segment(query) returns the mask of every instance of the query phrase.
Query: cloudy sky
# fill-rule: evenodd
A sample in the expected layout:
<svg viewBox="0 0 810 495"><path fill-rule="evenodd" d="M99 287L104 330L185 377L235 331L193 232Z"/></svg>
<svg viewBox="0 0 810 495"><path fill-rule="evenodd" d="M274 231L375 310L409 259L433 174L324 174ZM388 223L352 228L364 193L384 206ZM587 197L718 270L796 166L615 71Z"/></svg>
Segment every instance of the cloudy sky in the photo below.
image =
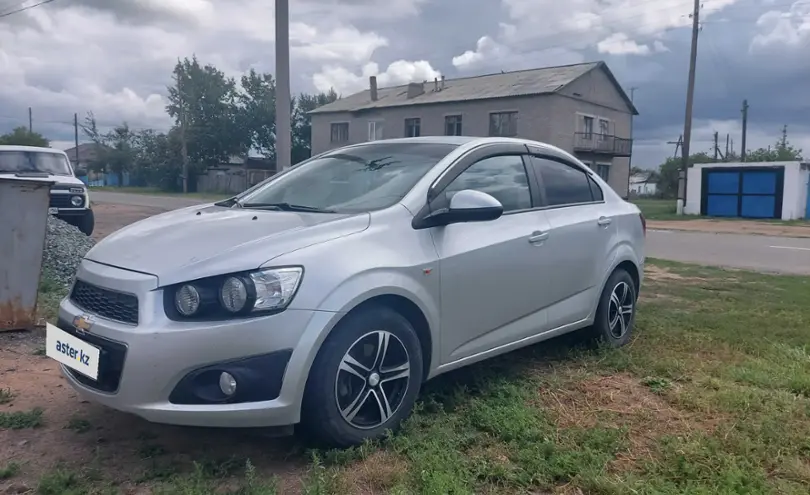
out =
<svg viewBox="0 0 810 495"><path fill-rule="evenodd" d="M692 6L691 0L357 0L291 0L292 89L296 92L334 89L345 95L364 88L369 75L377 75L382 86L445 75L450 77L604 59L626 89L635 87L635 101L641 113L635 123L634 165L655 166L675 149L665 142L676 140L683 126ZM28 106L33 108L34 127L62 147L71 146L73 114L93 111L101 124L110 125L126 120L133 127L166 129L171 123L164 111L166 87L176 58L194 55L235 77L250 68L272 72L274 61L274 2L267 0L54 0L16 14L3 15L43 0L0 0L0 133L28 122ZM810 153L810 0L703 0L699 48L693 150L709 150L713 132L730 133L736 150L740 141L740 110L743 98L749 99L749 148L772 144L784 123L789 125L790 139Z"/></svg>

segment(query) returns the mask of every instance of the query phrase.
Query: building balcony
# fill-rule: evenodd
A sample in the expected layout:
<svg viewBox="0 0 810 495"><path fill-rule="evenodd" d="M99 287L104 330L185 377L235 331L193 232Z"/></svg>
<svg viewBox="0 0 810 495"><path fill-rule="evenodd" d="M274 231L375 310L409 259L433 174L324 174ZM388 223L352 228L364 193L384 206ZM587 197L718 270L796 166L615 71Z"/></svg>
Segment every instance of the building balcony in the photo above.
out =
<svg viewBox="0 0 810 495"><path fill-rule="evenodd" d="M632 139L622 138L611 135L593 133L577 132L574 137L574 144L573 148L575 152L585 152L616 157L627 157L631 156L632 150Z"/></svg>

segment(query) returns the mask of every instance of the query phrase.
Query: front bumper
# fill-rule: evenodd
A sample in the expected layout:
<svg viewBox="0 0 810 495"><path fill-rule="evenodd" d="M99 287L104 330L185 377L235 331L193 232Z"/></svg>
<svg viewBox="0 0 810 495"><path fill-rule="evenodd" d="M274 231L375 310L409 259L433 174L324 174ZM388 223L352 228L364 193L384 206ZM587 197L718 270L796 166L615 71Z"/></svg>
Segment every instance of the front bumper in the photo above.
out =
<svg viewBox="0 0 810 495"><path fill-rule="evenodd" d="M139 324L135 326L94 316L92 326L84 337L80 332L78 337L100 347L107 356L101 358L99 380L95 383L62 367L65 378L83 397L118 410L134 414L152 422L203 427L262 427L291 425L300 421L300 404L318 336L331 325L336 314L322 311L287 310L279 314L257 318L214 322L177 322L169 320L163 315L161 290L157 288L157 279L151 276L84 261L76 277L86 282L113 290L139 294ZM172 393L189 374L207 366L280 353L285 353L286 370L270 366L268 380L281 380L275 399L249 402L202 404L180 403ZM68 298L61 303L59 311L59 326L72 326L73 318L88 314Z"/></svg>

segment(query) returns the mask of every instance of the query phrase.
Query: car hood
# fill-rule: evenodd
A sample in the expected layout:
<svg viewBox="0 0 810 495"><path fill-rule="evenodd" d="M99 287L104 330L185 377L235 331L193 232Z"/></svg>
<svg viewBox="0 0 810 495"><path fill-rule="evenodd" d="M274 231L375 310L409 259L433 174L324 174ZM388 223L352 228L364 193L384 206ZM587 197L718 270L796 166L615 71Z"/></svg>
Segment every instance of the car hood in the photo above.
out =
<svg viewBox="0 0 810 495"><path fill-rule="evenodd" d="M53 182L55 186L61 185L70 186L85 186L85 184L78 178L71 176L39 174L22 174L18 175L14 173L0 172L0 178L17 178L32 181Z"/></svg>
<svg viewBox="0 0 810 495"><path fill-rule="evenodd" d="M121 268L157 276L161 286L216 275L257 268L268 261L286 253L364 230L369 226L369 214L333 214L266 211L222 207L214 205L204 205L184 208L145 219L123 228L101 240L84 257L89 260Z"/></svg>

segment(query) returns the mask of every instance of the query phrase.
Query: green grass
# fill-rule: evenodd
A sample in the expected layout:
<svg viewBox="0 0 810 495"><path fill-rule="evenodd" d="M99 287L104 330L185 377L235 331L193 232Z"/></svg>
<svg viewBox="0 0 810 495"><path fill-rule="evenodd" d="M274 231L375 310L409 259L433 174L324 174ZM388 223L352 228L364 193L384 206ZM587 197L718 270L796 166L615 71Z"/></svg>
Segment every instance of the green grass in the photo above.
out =
<svg viewBox="0 0 810 495"><path fill-rule="evenodd" d="M444 375L426 385L415 413L395 436L345 451L314 451L299 489L308 494L390 493L394 494L545 493L664 494L807 494L810 488L810 277L768 275L649 260L636 326L636 339L620 350L580 346L576 335L549 342ZM171 463L172 455L150 440L139 447L140 458L150 467L139 481L155 488L153 493L195 495L218 493L266 495L281 492L279 480L262 474L247 460L238 456L215 462L198 461L192 469ZM43 478L37 493L107 493L107 482L61 469Z"/></svg>
<svg viewBox="0 0 810 495"><path fill-rule="evenodd" d="M233 196L233 194L209 193L193 193L171 192L163 191L157 188L145 187L120 187L105 186L101 187L91 187L91 196L93 191L115 192L122 193L166 196L194 198L204 200L214 200L225 199Z"/></svg>
<svg viewBox="0 0 810 495"><path fill-rule="evenodd" d="M684 217L676 214L676 201L667 199L633 199L631 202L637 206L648 220L682 220L699 217L692 216Z"/></svg>
<svg viewBox="0 0 810 495"><path fill-rule="evenodd" d="M4 412L0 412L0 429L8 429L13 430L39 427L44 424L43 413L42 409L38 408L35 408L29 411Z"/></svg>
<svg viewBox="0 0 810 495"><path fill-rule="evenodd" d="M4 480L9 479L15 476L20 470L20 465L14 462L12 462L0 468L0 480Z"/></svg>

